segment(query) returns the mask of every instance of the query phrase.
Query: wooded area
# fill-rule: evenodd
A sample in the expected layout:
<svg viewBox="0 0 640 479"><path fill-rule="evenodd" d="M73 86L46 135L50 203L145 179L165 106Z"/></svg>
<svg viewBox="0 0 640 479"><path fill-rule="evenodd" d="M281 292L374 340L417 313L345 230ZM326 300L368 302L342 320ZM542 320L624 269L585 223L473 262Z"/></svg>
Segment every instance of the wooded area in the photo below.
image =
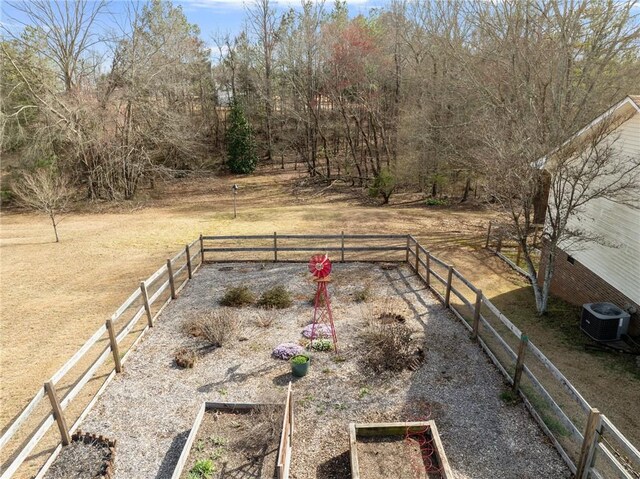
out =
<svg viewBox="0 0 640 479"><path fill-rule="evenodd" d="M28 19L19 35L6 30L2 48L2 151L19 151L23 167L51 165L67 176L92 199L132 199L140 183L164 173L214 167L224 162L228 111L232 99L238 102L249 119L261 161L277 163L295 159L314 177L346 180L356 185L371 186L376 179L383 192L399 186L417 187L435 196L452 195L451 184L461 185L455 194L465 200L477 182L517 164L537 160L637 85L639 73L637 19L631 2L563 2L548 0L491 3L482 1L434 2L395 2L351 19L345 3L305 3L284 13L267 0L258 0L246 7L246 29L237 36L210 34L189 23L181 9L164 0L127 3L126 16L110 20L107 0L68 2L64 8L43 0L13 4ZM206 48L212 39L217 48Z"/></svg>

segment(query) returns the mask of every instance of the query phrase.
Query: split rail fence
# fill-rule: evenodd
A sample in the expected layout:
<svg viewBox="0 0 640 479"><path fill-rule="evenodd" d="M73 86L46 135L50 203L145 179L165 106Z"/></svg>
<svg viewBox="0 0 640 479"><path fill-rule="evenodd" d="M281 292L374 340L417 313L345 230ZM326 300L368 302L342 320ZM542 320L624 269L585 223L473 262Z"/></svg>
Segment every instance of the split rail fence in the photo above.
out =
<svg viewBox="0 0 640 479"><path fill-rule="evenodd" d="M516 271L526 277L528 277L528 275L521 245L509 235L507 230L504 226L493 224L491 221L488 226L485 244L485 248L494 253ZM539 267L541 252L540 248L542 231L544 225L535 224L530 238L531 244L527 241L534 266Z"/></svg>
<svg viewBox="0 0 640 479"><path fill-rule="evenodd" d="M36 477L41 477L82 421L112 378L120 371L129 353L169 302L176 297L203 262L247 261L270 262L299 262L307 260L310 252L329 252L335 261L406 262L443 304L456 315L506 379L577 478L607 478L640 479L640 453L606 417L590 405L554 364L476 287L454 268L430 253L412 235L274 235L228 236L200 236L141 284L114 314L40 390L23 411L3 433L0 439L0 450L3 454L1 479L10 478L28 458L37 461L34 455L46 454L48 459ZM67 426L74 400L89 382L102 380L101 386L89 388L88 397L71 427ZM92 349L99 355L74 382L67 384L61 379L81 363ZM30 432L18 439L18 430L31 428ZM13 453L5 454L8 443L14 443ZM59 436L51 428L54 422L58 425ZM139 325L144 316L147 321ZM49 442L43 440L48 433Z"/></svg>

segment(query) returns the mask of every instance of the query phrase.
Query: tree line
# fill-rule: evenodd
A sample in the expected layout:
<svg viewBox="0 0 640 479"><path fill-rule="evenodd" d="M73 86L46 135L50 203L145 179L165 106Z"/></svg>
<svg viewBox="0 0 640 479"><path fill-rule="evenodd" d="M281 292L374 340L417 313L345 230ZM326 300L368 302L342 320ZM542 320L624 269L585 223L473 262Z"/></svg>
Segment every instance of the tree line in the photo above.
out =
<svg viewBox="0 0 640 479"><path fill-rule="evenodd" d="M245 6L245 26L238 35L203 33L188 21L182 9L167 0L129 1L120 15L109 18L108 0L63 2L35 0L13 4L26 25L18 35L6 30L2 44L1 151L19 153L23 172L42 168L91 199L117 200L134 198L140 185L176 171L214 169L226 164L235 172L248 173L261 163L281 167L291 163L319 181L341 180L358 187L366 187L386 203L397 188L412 188L435 198L452 197L465 202L473 191L494 202L510 216L535 273L526 248L534 213L533 201L544 183L543 174L531 166L616 101L640 88L640 34L636 0L511 0L496 2L481 0L394 0L366 15L350 18L346 2L324 3L303 0L299 8L282 11L270 0L255 0ZM554 243L563 238L556 230Z"/></svg>

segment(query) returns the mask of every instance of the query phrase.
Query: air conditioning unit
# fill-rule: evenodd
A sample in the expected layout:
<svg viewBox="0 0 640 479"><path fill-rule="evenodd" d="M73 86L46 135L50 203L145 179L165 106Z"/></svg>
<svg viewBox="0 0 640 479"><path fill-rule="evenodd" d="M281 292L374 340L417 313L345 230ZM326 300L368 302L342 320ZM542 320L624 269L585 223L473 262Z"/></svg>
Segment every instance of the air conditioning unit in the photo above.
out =
<svg viewBox="0 0 640 479"><path fill-rule="evenodd" d="M604 303L588 303L583 305L581 321L581 328L583 332L596 341L613 341L620 340L622 335L627 333L630 319L630 314L610 303L602 302Z"/></svg>

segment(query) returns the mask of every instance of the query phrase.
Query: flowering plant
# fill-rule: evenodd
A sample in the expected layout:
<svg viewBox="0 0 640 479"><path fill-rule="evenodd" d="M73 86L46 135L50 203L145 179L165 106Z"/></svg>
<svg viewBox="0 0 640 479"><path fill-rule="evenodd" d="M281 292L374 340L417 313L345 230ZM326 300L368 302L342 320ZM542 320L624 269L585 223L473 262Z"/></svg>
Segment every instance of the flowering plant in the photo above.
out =
<svg viewBox="0 0 640 479"><path fill-rule="evenodd" d="M306 326L305 327L302 332L302 335L307 338L311 338L312 332L313 330L315 333L315 338L331 337L332 334L331 327L325 324L315 324L315 332L313 328L314 327L313 323Z"/></svg>
<svg viewBox="0 0 640 479"><path fill-rule="evenodd" d="M282 343L274 348L272 352L272 357L279 359L287 360L294 356L298 355L304 352L304 348L298 344L294 343Z"/></svg>

